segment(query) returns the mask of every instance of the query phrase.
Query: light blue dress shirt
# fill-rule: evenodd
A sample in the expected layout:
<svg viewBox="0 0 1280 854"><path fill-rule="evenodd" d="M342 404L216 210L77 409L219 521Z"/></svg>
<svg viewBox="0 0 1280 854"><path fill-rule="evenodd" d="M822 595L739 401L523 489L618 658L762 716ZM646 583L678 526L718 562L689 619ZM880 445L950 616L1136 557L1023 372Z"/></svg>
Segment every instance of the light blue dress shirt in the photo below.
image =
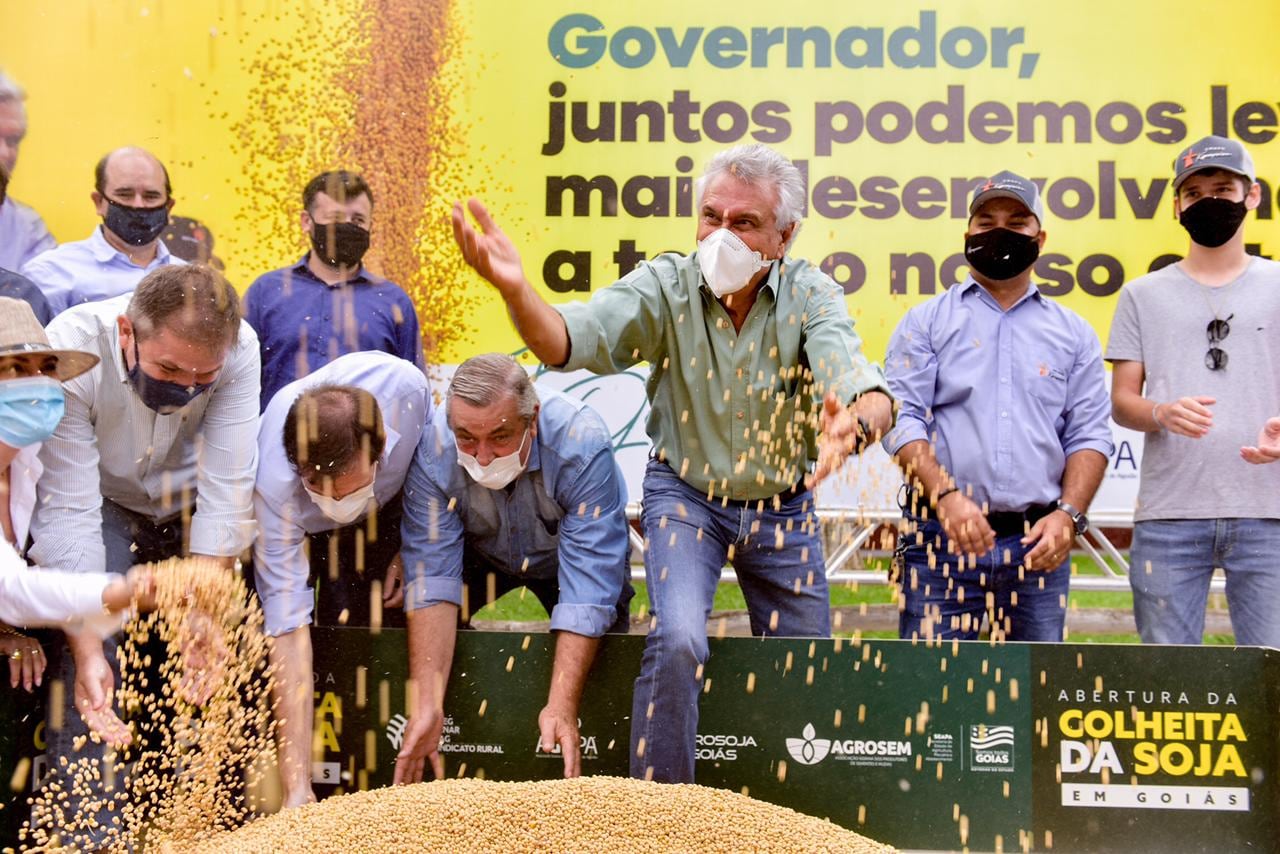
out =
<svg viewBox="0 0 1280 854"><path fill-rule="evenodd" d="M16 272L25 264L41 253L54 248L57 244L39 214L28 206L8 196L0 206L0 268Z"/></svg>
<svg viewBox="0 0 1280 854"><path fill-rule="evenodd" d="M315 601L314 589L308 585L310 566L304 546L310 535L336 529L341 526L323 514L306 493L299 475L287 461L282 435L289 409L304 390L323 384L351 385L371 393L381 409L387 438L375 475L374 492L379 508L394 498L401 489L431 411L431 396L426 377L417 366L396 356L379 352L359 352L342 356L301 379L288 384L275 394L261 418L258 449L259 463L254 494L255 515L259 525L254 551L254 569L258 594L264 610L266 634L276 636L310 623Z"/></svg>
<svg viewBox="0 0 1280 854"><path fill-rule="evenodd" d="M980 506L987 501L989 512L1022 511L1031 506L1051 503L1059 498L1066 457L1088 448L1111 455L1110 404L1098 337L1080 316L1042 295L1034 285L1007 311L971 277L944 293L907 311L890 340L885 370L891 392L901 405L896 424L882 442L891 455L913 440L930 440L940 463Z"/></svg>
<svg viewBox="0 0 1280 854"><path fill-rule="evenodd" d="M602 418L584 403L540 385L536 388L541 402L536 433L525 470L505 489L493 490L477 485L458 464L456 445L443 405L437 409L421 443L406 481L401 554L405 566L405 609L416 610L442 601L462 605L464 549L473 549L486 561L513 576L559 580L559 600L551 615L551 628L592 637L602 636L617 618L616 606L628 574L629 558L625 481L614 460L610 433Z"/></svg>
<svg viewBox="0 0 1280 854"><path fill-rule="evenodd" d="M21 268L20 273L37 284L45 295L55 316L73 305L106 299L132 292L147 273L167 264L186 264L183 260L171 255L163 241L157 241L157 256L145 267L139 267L106 241L99 225L87 239L63 244L39 255Z"/></svg>

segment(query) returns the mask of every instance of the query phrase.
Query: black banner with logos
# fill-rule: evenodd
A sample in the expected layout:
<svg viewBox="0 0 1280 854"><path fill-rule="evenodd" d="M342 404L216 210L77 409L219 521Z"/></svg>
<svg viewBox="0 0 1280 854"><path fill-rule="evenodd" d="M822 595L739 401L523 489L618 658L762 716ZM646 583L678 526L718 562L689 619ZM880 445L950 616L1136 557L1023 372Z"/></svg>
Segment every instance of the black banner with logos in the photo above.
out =
<svg viewBox="0 0 1280 854"><path fill-rule="evenodd" d="M702 694L697 780L829 819L894 846L922 849L1097 851L1273 850L1280 816L1277 651L1259 649L970 643L725 638L713 641ZM442 746L448 774L504 779L554 778L563 772L560 756L537 751L537 716L545 701L554 641L548 634L460 632L448 697ZM408 712L405 703L407 656L403 632L393 630L314 629L316 695L315 786L319 795L389 784ZM584 774L627 774L632 686L645 639L611 635L603 645L583 699L580 717ZM0 778L20 784L0 816L16 829L23 801L43 762L43 727L36 703L15 691L0 692ZM35 760L15 775L23 758Z"/></svg>

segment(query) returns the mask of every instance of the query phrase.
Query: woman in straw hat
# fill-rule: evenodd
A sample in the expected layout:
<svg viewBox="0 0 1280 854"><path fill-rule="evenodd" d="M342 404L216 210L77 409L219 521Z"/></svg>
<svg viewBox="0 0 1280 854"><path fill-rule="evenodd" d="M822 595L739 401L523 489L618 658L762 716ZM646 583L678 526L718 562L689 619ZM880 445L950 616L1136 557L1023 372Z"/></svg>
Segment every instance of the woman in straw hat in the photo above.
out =
<svg viewBox="0 0 1280 854"><path fill-rule="evenodd" d="M11 686L23 685L29 692L41 684L46 658L39 642L11 627L56 626L68 631L94 631L101 634L117 630L139 587L146 587L144 574L135 571L126 576L104 574L88 575L29 568L21 556L35 502L35 485L43 470L37 456L41 442L53 433L65 411L62 383L94 368L100 360L92 353L54 349L27 302L0 296L0 535L0 654L9 660Z"/></svg>

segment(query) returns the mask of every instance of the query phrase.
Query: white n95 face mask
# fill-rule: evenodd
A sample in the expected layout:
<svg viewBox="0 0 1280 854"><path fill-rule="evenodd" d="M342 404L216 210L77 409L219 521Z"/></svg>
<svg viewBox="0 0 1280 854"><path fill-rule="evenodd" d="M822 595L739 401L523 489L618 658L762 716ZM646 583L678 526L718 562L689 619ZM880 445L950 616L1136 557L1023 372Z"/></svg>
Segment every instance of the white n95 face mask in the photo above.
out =
<svg viewBox="0 0 1280 854"><path fill-rule="evenodd" d="M753 251L736 235L728 229L719 228L698 243L698 263L703 276L713 293L719 298L742 290L757 271L770 265L773 261L764 259L759 252Z"/></svg>
<svg viewBox="0 0 1280 854"><path fill-rule="evenodd" d="M304 489L311 500L326 517L340 525L348 525L363 517L370 508L371 503L376 504L373 480L369 484L340 499L336 499L313 491L304 483ZM376 480L376 465L373 472Z"/></svg>
<svg viewBox="0 0 1280 854"><path fill-rule="evenodd" d="M495 457L488 465L481 465L473 455L457 450L458 463L478 485L493 490L502 489L513 481L523 471L524 465L519 461L530 432L527 427L519 447L511 454Z"/></svg>

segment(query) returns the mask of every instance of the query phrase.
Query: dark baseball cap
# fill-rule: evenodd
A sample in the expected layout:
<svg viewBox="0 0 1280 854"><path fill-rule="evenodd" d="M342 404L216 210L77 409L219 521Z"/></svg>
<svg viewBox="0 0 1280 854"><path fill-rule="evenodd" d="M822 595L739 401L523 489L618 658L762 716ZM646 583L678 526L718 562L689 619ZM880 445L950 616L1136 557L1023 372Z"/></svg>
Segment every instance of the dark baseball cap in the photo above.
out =
<svg viewBox="0 0 1280 854"><path fill-rule="evenodd" d="M1252 157L1240 142L1211 134L1192 144L1182 151L1174 161L1175 178L1172 185L1175 190L1189 177L1197 172L1218 169L1224 170L1245 177L1251 185L1256 182L1255 169Z"/></svg>
<svg viewBox="0 0 1280 854"><path fill-rule="evenodd" d="M982 204L993 198L1011 198L1021 202L1043 224L1043 206L1037 185L1023 177L1006 170L992 176L976 189L969 206L969 216L973 216Z"/></svg>

